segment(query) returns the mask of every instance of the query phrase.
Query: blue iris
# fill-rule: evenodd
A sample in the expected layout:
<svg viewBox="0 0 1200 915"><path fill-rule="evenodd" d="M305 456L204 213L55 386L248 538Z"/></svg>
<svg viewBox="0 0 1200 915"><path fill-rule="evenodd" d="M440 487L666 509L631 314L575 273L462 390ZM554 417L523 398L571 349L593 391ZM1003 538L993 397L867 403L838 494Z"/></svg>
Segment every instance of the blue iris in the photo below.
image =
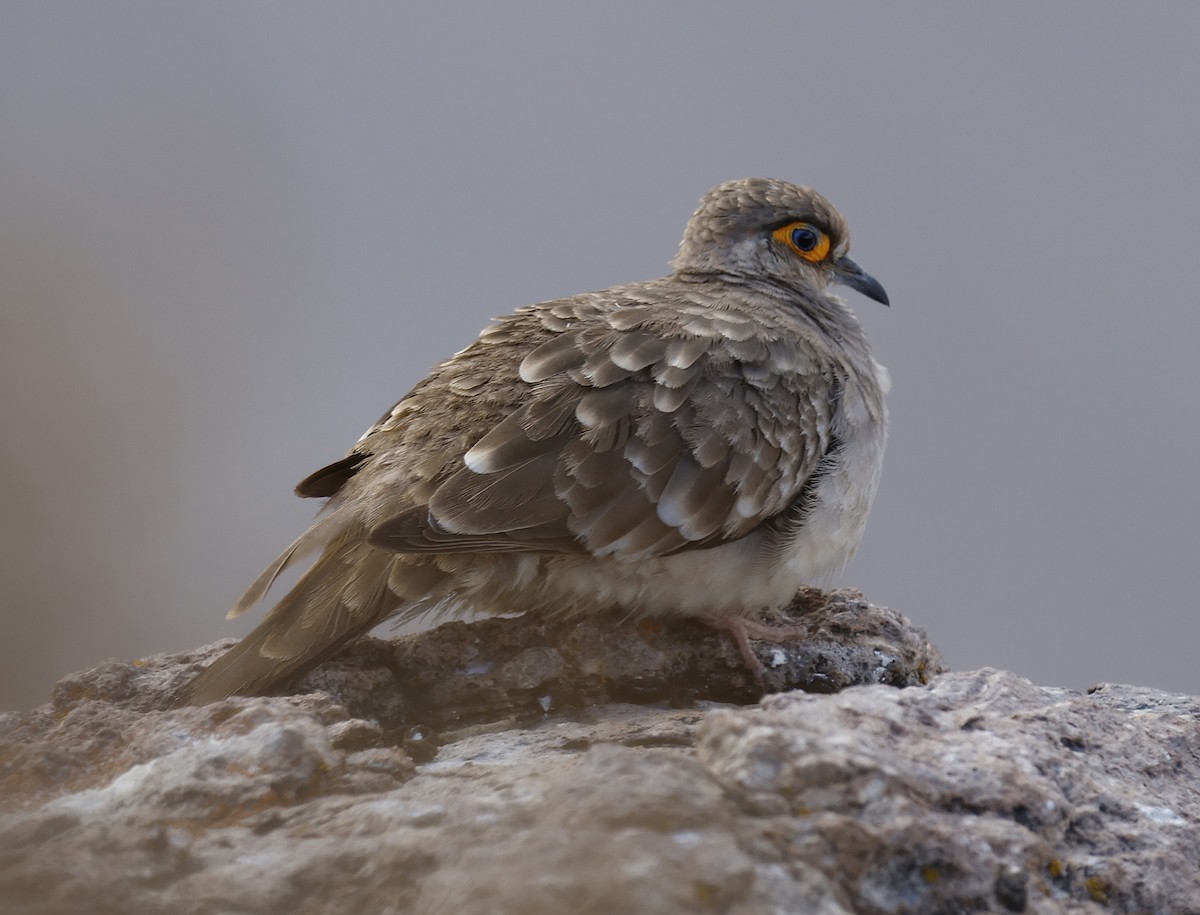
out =
<svg viewBox="0 0 1200 915"><path fill-rule="evenodd" d="M819 242L819 235L814 229L803 227L794 228L791 234L791 242L799 251L809 252L815 249Z"/></svg>

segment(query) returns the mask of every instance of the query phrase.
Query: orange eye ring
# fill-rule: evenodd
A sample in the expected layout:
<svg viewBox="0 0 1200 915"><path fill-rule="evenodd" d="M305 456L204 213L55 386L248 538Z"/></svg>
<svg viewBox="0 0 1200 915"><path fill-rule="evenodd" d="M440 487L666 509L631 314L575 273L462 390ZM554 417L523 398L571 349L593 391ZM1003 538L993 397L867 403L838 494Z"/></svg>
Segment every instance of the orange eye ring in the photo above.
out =
<svg viewBox="0 0 1200 915"><path fill-rule="evenodd" d="M827 257L830 249L830 241L827 234L814 226L804 222L794 222L776 229L773 233L773 240L805 260L816 263L822 261Z"/></svg>

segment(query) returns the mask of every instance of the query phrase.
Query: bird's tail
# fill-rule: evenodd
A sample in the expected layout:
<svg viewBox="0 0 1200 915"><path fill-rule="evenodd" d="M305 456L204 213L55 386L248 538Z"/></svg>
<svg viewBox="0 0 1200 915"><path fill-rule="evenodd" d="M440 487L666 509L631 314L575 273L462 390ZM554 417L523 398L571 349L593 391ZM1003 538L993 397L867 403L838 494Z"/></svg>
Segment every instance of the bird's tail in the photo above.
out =
<svg viewBox="0 0 1200 915"><path fill-rule="evenodd" d="M442 574L434 567L413 566L394 553L371 546L360 523L345 523L332 514L319 521L264 571L229 614L234 617L261 599L277 576L291 564L323 545L322 554L256 629L193 680L180 698L180 704L205 704L232 695L257 695L266 693L307 672L356 637L370 630L405 602L422 598Z"/></svg>

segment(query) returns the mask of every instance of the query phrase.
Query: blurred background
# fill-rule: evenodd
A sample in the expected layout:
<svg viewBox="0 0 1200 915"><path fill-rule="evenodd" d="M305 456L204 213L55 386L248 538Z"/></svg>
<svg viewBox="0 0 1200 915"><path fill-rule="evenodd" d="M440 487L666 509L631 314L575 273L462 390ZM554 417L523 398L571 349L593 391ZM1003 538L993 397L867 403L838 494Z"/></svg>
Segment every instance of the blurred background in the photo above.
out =
<svg viewBox="0 0 1200 915"><path fill-rule="evenodd" d="M134 3L108 2L0 2L0 709L44 702L56 678L109 656L132 658L243 634L258 617L228 624L222 614L266 563L309 522L317 506L290 495L300 477L335 458L434 364L469 342L489 319L524 304L662 274L700 194L722 180L760 174L814 185L850 219L855 257L887 286L891 310L847 292L894 380L889 458L869 532L844 580L923 625L954 667L1000 666L1054 686L1120 681L1200 693L1194 654L1200 637L1200 399L1195 370L1199 322L1200 4L1082 2L979 4L621 2L602 4Z"/></svg>

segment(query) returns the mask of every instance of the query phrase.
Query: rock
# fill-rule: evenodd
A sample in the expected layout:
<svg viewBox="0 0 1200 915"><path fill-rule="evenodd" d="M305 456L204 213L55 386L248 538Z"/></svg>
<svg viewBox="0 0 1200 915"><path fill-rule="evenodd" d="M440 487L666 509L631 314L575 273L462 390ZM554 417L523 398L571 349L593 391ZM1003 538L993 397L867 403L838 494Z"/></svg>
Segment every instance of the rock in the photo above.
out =
<svg viewBox="0 0 1200 915"><path fill-rule="evenodd" d="M1129 687L1101 686L1084 696L1065 690L1039 688L1009 673L986 670L940 676L928 688L898 692L873 688L848 690L834 698L791 694L768 697L756 710L713 711L699 731L696 754L765 835L787 837L771 844L787 858L821 863L853 900L852 912L1015 911L1019 912L1102 911L1131 912L1200 912L1200 700Z"/></svg>
<svg viewBox="0 0 1200 915"><path fill-rule="evenodd" d="M489 619L471 623L451 622L419 637L395 641L390 665L395 681L388 694L404 696L403 708L392 722L421 723L438 729L468 727L503 720L514 722L540 719L549 712L565 713L612 701L661 702L684 705L703 699L743 703L757 700L762 691L729 637L701 623L689 620L634 623L592 618L576 622ZM802 593L781 625L803 624L810 634L806 639L778 644L755 642L770 690L800 689L831 693L852 684L883 683L900 686L917 685L944 668L940 656L922 632L893 610L869 605L859 592L845 591ZM326 680L309 678L304 685L330 688ZM372 697L366 704L377 709L379 701Z"/></svg>
<svg viewBox="0 0 1200 915"><path fill-rule="evenodd" d="M370 639L307 678L296 695L223 701L201 708L172 708L179 687L223 647L102 667L63 679L46 707L0 716L0 899L10 913L122 912L709 913L1200 912L1200 700L1131 687L1103 686L1086 695L1038 687L1003 671L943 673L936 651L896 613L869 605L853 592L838 592L804 609L809 642L760 647L772 678L819 691L778 693L752 706L753 682L724 638L692 624L555 626L517 619L453 625L392 643Z"/></svg>

